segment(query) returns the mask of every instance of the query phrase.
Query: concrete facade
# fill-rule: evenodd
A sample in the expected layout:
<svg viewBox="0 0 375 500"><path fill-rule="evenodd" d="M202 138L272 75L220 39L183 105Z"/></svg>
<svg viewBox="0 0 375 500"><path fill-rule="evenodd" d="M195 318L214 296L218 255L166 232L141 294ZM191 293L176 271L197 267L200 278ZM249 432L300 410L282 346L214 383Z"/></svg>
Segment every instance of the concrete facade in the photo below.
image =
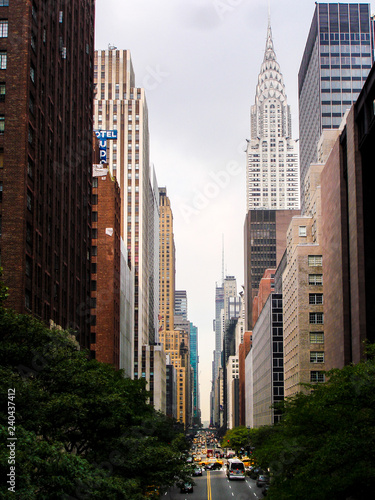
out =
<svg viewBox="0 0 375 500"><path fill-rule="evenodd" d="M132 378L141 378L146 371L142 365L142 346L154 343L158 328L156 311L158 296L157 284L158 280L158 242L154 240L158 236L157 212L158 194L155 176L150 167L149 148L148 111L144 89L135 87L135 77L129 50L106 49L95 51L94 68L94 83L97 87L94 102L94 129L100 137L103 146L105 140L99 135L108 131L117 133L117 139L106 140L106 156L111 175L115 177L120 187L122 205L121 214L121 236L126 246L129 262L134 278L134 308Z"/></svg>

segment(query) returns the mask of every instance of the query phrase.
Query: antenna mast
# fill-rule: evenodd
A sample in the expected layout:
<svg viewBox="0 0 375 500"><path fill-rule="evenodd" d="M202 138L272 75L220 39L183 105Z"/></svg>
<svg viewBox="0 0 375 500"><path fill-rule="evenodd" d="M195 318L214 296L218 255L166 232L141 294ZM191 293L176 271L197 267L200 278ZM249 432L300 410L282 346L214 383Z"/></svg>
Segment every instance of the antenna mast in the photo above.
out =
<svg viewBox="0 0 375 500"><path fill-rule="evenodd" d="M224 285L224 234L222 234L222 285Z"/></svg>
<svg viewBox="0 0 375 500"><path fill-rule="evenodd" d="M268 0L268 23L269 27L271 23L271 13L270 4L270 0Z"/></svg>

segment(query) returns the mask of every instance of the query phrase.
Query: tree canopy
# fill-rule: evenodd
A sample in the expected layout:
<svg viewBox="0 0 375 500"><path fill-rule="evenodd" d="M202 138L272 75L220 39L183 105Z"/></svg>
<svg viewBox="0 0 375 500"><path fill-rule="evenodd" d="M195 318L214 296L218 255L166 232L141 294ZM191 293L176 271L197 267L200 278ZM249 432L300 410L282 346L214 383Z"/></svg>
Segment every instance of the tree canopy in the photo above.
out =
<svg viewBox="0 0 375 500"><path fill-rule="evenodd" d="M232 429L227 430L226 434L224 436L221 442L221 446L224 448L230 448L235 450L236 454L238 454L240 450L249 447L250 441L251 430L244 426L240 426Z"/></svg>
<svg viewBox="0 0 375 500"><path fill-rule="evenodd" d="M283 403L283 420L278 424L253 430L252 442L255 447L255 457L262 468L271 470L271 485L267 496L271 500L360 500L364 498L371 498L375 489L375 362L371 355L368 360L355 365L347 366L340 370L336 369L328 373L328 379L326 383L310 386L311 392L305 394L301 393Z"/></svg>
<svg viewBox="0 0 375 500"><path fill-rule="evenodd" d="M0 362L1 422L7 422L7 397L9 388L15 389L16 467L16 498L29 500L36 499L75 498L141 499L149 489L165 488L188 475L185 456L189 445L176 423L147 404L149 395L143 380L130 380L111 366L88 358L88 353L79 349L73 336L66 331L50 330L34 318L0 307ZM0 469L4 478L9 472L9 449L0 451ZM8 485L1 484L0 498L7 497ZM9 429L2 425L0 432L6 443Z"/></svg>

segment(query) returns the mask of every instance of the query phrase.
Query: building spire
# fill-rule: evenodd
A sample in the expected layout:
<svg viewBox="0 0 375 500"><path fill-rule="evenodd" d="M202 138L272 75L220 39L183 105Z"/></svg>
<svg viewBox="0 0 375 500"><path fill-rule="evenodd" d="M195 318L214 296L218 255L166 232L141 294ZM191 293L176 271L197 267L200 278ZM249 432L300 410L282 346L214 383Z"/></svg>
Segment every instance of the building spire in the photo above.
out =
<svg viewBox="0 0 375 500"><path fill-rule="evenodd" d="M271 25L271 15L270 0L268 0L268 25L269 29Z"/></svg>
<svg viewBox="0 0 375 500"><path fill-rule="evenodd" d="M264 62L267 61L276 61L276 55L274 49L272 35L271 24L270 11L269 9L268 16L268 21L267 36L266 47L264 57Z"/></svg>

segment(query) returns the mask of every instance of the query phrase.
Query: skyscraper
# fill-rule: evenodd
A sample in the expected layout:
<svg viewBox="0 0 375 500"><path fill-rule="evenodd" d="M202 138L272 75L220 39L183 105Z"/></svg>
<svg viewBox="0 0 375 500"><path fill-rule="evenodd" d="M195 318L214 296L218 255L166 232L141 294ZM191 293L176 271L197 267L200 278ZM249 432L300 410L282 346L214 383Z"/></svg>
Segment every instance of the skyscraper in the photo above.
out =
<svg viewBox="0 0 375 500"><path fill-rule="evenodd" d="M193 370L193 385L192 389L193 405L192 411L193 423L200 424L199 393L199 381L198 376L199 372L198 367L199 362L198 349L198 328L190 321L190 363Z"/></svg>
<svg viewBox="0 0 375 500"><path fill-rule="evenodd" d="M371 17L370 4L326 3L317 3L301 64L298 77L299 92L300 162L301 177L300 182L303 187L306 173L310 164L317 161L317 145L323 129L338 128L346 109L350 108L357 98L371 68L374 58L373 33ZM301 207L303 214L305 209L304 193L301 188Z"/></svg>
<svg viewBox="0 0 375 500"><path fill-rule="evenodd" d="M251 108L251 139L248 143L247 152L247 183L246 187L247 205L247 210L256 209L299 209L299 184L298 155L296 143L292 138L292 128L290 108L288 104L283 79L273 46L271 27L269 22L264 58L259 75L256 90L255 104Z"/></svg>
<svg viewBox="0 0 375 500"><path fill-rule="evenodd" d="M250 210L247 214L245 220L244 231L245 251L244 249L245 263L245 330L251 330L253 327L253 299L257 294L260 282L266 269L271 268L276 268L280 262L286 247L286 234L289 224L294 216L300 215L300 210Z"/></svg>
<svg viewBox="0 0 375 500"><path fill-rule="evenodd" d="M185 290L176 290L175 293L175 314L176 316L180 316L185 320L187 320L187 294Z"/></svg>
<svg viewBox="0 0 375 500"><path fill-rule="evenodd" d="M159 188L160 240L159 278L160 284L160 315L161 325L159 333L160 340L171 363L176 368L177 390L177 419L187 426L191 424L191 406L190 377L190 361L189 357L190 341L190 323L179 316L176 324L174 312L175 302L175 248L173 228L173 214L170 201L165 187ZM174 400L174 394L167 394ZM173 389L169 386L168 391Z"/></svg>
<svg viewBox="0 0 375 500"><path fill-rule="evenodd" d="M111 173L117 180L120 186L122 207L121 214L121 237L125 243L131 269L134 274L134 330L133 375L135 379L143 377L147 371L142 364L142 346L154 343L157 332L155 303L158 299L158 242L150 241L158 235L155 206L158 202L156 179L150 168L149 153L148 111L144 89L135 87L135 77L129 50L117 50L114 46L108 49L95 52L94 80L96 87L96 94L94 102L94 127L101 140L102 155L106 158Z"/></svg>
<svg viewBox="0 0 375 500"><path fill-rule="evenodd" d="M44 321L75 330L80 345L89 348L90 342L90 266L91 232L92 116L94 48L94 26L95 4L92 0L73 0L69 2L55 2L14 0L0 2L0 93L0 171L2 235L0 239L1 261L4 271L4 279L10 294L7 304L21 313L30 313Z"/></svg>

